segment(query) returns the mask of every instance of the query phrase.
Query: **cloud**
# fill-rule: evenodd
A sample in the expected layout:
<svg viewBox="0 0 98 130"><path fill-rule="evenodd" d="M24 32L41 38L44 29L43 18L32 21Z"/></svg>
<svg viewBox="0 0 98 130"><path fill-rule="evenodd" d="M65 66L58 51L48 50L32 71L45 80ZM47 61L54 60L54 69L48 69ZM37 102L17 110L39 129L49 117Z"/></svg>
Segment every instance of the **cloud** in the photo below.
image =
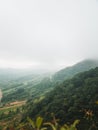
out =
<svg viewBox="0 0 98 130"><path fill-rule="evenodd" d="M97 18L98 11L96 8L96 1L90 0L73 0L68 1L66 0L49 0L51 1L41 0L43 1L38 0L34 1L30 0L29 1L23 0L8 0L10 1L5 0L0 2L0 58L2 62L2 67L5 63L2 61L6 61L6 65L11 66L11 67L16 65L14 64L18 64L18 67L23 65L20 63L23 62L27 67L27 64L36 63L40 65L36 67L38 67L42 66L47 68L57 68L60 66L66 66L86 58L95 57L98 55L98 36L97 38L98 30L98 16ZM11 64L8 63L11 62Z"/></svg>

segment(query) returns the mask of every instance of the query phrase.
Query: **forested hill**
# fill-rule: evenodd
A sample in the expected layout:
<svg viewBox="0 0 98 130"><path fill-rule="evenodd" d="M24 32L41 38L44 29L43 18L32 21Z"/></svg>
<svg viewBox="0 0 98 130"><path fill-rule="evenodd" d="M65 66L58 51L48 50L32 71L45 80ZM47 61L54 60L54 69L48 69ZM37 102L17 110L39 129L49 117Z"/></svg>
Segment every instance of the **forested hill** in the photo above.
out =
<svg viewBox="0 0 98 130"><path fill-rule="evenodd" d="M29 115L31 118L35 118L38 115L40 115L46 119L46 120L51 118L51 113L54 113L57 119L60 119L61 124L65 122L72 122L76 119L79 119L80 121L79 127L78 130L87 130L90 128L97 127L98 130L98 127L98 87L98 66L97 68L78 74L71 79L65 81L60 85L59 85L55 88L51 92L47 94L45 98L38 103L27 104L26 108L25 108L27 112L25 115L25 116ZM94 130L96 130L95 128Z"/></svg>
<svg viewBox="0 0 98 130"><path fill-rule="evenodd" d="M86 71L91 69L92 68L98 67L98 60L85 60L83 61L82 61L70 67L68 67L59 71L56 73L55 74L53 77L54 80L56 81L60 81L63 82L61 81L69 78L71 78L76 74L80 72Z"/></svg>
<svg viewBox="0 0 98 130"><path fill-rule="evenodd" d="M84 70L88 70L93 67L98 66L98 62L94 60L84 60L86 61L81 61L81 62L73 66L62 70L53 75L53 74L48 73L46 74L34 74L34 71L26 70L22 71L24 70L8 69L0 69L0 87L3 93L2 103L4 104L9 103L13 101L20 100L26 100L34 98L39 97L42 95L43 95L48 92L56 86L56 84L63 82L66 79L70 78L76 74L76 73L86 71Z"/></svg>

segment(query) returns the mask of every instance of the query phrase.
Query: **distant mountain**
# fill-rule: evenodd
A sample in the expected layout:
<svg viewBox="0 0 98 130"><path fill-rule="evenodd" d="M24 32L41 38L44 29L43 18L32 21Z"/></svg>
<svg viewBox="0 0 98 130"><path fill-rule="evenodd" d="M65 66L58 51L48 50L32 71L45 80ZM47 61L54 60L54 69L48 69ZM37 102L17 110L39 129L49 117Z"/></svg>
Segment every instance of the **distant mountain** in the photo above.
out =
<svg viewBox="0 0 98 130"><path fill-rule="evenodd" d="M71 78L76 74L80 72L86 71L91 69L92 68L98 67L98 60L85 60L83 61L82 61L70 67L68 67L57 72L55 74L53 77L54 80L57 81L62 81L66 79Z"/></svg>
<svg viewBox="0 0 98 130"><path fill-rule="evenodd" d="M26 69L28 68L24 69L20 69L6 68L0 68L0 82L10 81L15 80L20 78L20 80L24 78L24 79L28 80L26 79L32 78L32 75L34 77L35 75L35 77L39 75L43 75L51 73L47 70L43 69L44 70L40 69L31 69L33 68Z"/></svg>
<svg viewBox="0 0 98 130"><path fill-rule="evenodd" d="M79 119L80 121L79 127L78 130L97 130L98 128L98 87L98 67L94 69L92 69L89 71L83 72L78 74L71 79L67 80L66 80L61 84L56 87L50 92L49 92L43 100L37 103L32 102L30 105L29 101L27 105L25 108L26 112L24 117L26 117L28 115L32 118L34 118L39 115L40 115L45 118L45 120L50 119L51 117L51 113L54 113L57 119L60 119L61 124L67 122L72 122L76 119ZM95 127L96 129L92 128Z"/></svg>

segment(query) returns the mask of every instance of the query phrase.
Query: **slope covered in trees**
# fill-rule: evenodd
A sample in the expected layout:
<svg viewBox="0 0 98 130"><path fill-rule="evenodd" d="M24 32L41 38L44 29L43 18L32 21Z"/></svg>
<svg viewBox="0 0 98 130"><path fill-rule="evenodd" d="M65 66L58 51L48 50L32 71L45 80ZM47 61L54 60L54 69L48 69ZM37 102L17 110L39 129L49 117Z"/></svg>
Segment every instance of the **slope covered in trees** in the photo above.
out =
<svg viewBox="0 0 98 130"><path fill-rule="evenodd" d="M35 99L33 98L39 97L45 93L49 91L56 86L56 84L61 82L65 80L66 79L70 78L75 75L75 74L79 72L84 72L82 71L87 70L96 66L98 66L98 62L93 60L84 60L86 61L81 61L81 62L73 66L60 71L53 75L51 74L33 74L32 70L30 73L32 73L28 75L28 73L24 72L17 71L17 74L15 70L0 70L0 76L3 78L0 78L0 87L3 93L2 103L4 104L12 102L18 100L26 100L31 98Z"/></svg>
<svg viewBox="0 0 98 130"><path fill-rule="evenodd" d="M53 112L56 117L56 119L60 119L59 124L63 124L67 122L71 122L71 124L77 119L81 120L80 121L78 130L87 130L90 128L97 127L98 123L97 121L98 119L98 114L97 112L98 106L96 102L98 103L98 74L98 68L90 70L91 71L80 73L75 76L73 75L77 73L85 70L86 67L87 71L90 68L94 68L92 67L97 66L97 62L93 61L84 61L80 63L79 63L74 66L70 68L70 67L66 69L58 72L53 76L49 75L30 75L24 76L15 80L8 80L6 84L2 85L1 83L3 93L3 97L2 102L6 104L12 102L20 100L27 100L26 105L18 109L20 116L23 112L23 121L29 116L34 118L39 115L43 117L44 117L45 121L49 120L51 121L52 120L51 115ZM9 112L8 116L11 118L14 114L17 118L17 111L13 113L11 117ZM61 75L59 79L53 78L60 73ZM4 112L2 117L7 117L6 112ZM63 72L68 69L67 73ZM66 80L64 82L64 79L68 79ZM3 118L0 119L4 120ZM71 72L72 69L72 74Z"/></svg>
<svg viewBox="0 0 98 130"><path fill-rule="evenodd" d="M83 72L89 70L93 68L98 67L98 61L96 60L86 60L82 61L70 67L68 67L59 71L56 73L55 74L53 77L54 80L56 81L60 81L63 82L61 81L69 78L71 78L76 74L80 72Z"/></svg>
<svg viewBox="0 0 98 130"><path fill-rule="evenodd" d="M80 121L78 128L80 130L85 130L94 129L94 130L98 129L98 88L98 66L97 68L78 74L71 79L65 81L61 84L54 88L51 92L47 94L45 98L37 103L32 102L32 106L30 102L28 102L26 107L25 108L26 112L27 111L24 115L24 117L25 119L28 114L31 118L37 117L36 116L40 115L45 118L45 120L50 119L51 121L51 113L54 113L57 119L60 119L60 122L61 124L65 122L71 122L71 124L74 120L79 119Z"/></svg>

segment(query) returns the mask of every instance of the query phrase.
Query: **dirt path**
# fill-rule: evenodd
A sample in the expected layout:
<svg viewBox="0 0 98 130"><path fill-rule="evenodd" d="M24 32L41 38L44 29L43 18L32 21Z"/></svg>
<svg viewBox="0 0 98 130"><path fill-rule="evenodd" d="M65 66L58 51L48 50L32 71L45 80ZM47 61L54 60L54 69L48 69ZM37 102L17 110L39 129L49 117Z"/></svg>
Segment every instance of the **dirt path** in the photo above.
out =
<svg viewBox="0 0 98 130"><path fill-rule="evenodd" d="M25 101L19 101L10 103L9 106L6 106L2 108L0 108L0 110L5 110L10 108L19 107L25 104L26 103L26 99Z"/></svg>

